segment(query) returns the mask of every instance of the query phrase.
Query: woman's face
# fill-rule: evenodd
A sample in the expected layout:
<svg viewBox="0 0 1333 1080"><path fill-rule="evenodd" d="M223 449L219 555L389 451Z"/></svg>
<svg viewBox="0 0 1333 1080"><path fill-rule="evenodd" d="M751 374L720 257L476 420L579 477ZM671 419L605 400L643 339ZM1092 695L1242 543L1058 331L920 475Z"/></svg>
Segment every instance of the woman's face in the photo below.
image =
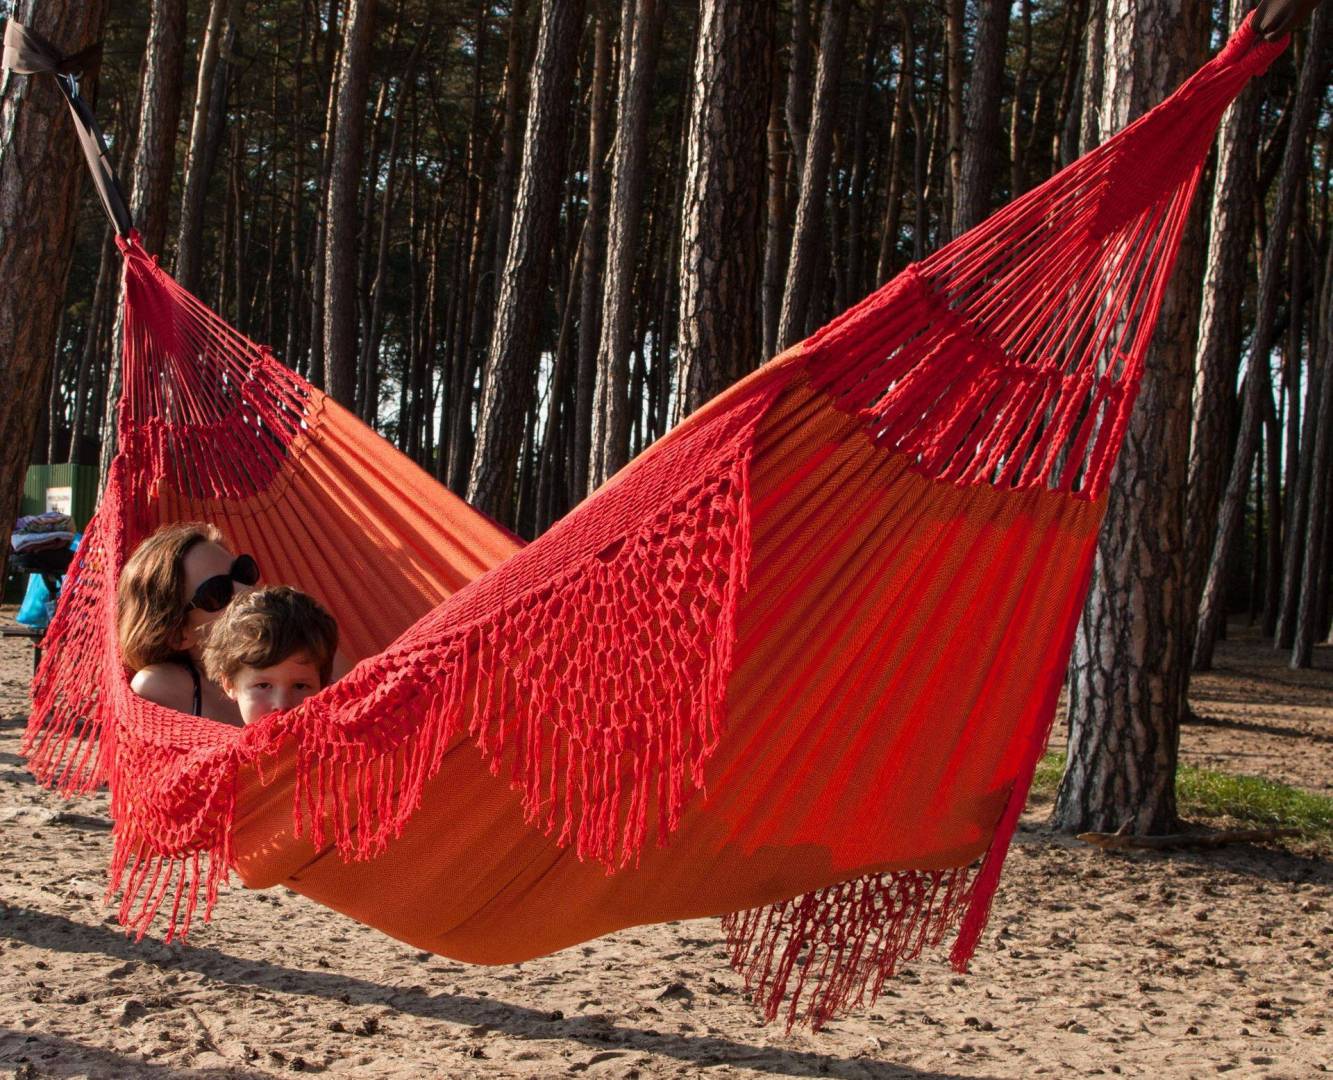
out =
<svg viewBox="0 0 1333 1080"><path fill-rule="evenodd" d="M235 556L223 545L209 541L201 541L190 548L183 557L184 585L183 603L189 604L199 586L214 576L229 576ZM215 612L209 612L193 606L187 611L186 620L180 634L178 647L185 652L196 653L199 647L198 630L215 620L225 611L225 607ZM233 581L234 597L252 591L253 587Z"/></svg>

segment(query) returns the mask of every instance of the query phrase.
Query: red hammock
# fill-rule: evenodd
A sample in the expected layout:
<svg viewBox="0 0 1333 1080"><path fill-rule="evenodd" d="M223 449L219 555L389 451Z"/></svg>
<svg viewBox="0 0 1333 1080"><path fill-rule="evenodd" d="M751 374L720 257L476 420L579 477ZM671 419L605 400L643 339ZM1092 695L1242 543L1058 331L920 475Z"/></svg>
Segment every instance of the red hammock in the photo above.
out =
<svg viewBox="0 0 1333 1080"><path fill-rule="evenodd" d="M160 910L184 934L202 889L206 917L230 868L252 887L281 883L421 948L473 962L515 962L634 924L723 913L734 960L767 1013L815 1023L875 995L895 967L959 927L951 959L962 970L975 947L1051 721L1086 588L1106 490L1193 193L1222 110L1286 43L1264 44L1246 23L1221 52L1156 110L702 407L527 547L461 502L349 414L177 286L131 236L123 241L127 305L118 455L49 632L24 747L35 775L69 793L108 783L115 826L111 890L122 889L121 921L142 933ZM314 593L336 614L356 669L299 708L240 730L162 709L132 694L114 636L114 583L129 552L163 522L212 521L271 576Z"/></svg>

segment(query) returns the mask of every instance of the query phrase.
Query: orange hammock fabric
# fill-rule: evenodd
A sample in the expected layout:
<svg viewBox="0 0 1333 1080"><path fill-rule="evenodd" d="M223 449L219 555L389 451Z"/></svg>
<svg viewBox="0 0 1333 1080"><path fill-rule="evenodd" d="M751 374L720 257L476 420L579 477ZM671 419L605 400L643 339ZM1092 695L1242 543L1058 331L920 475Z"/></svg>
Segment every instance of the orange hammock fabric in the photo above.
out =
<svg viewBox="0 0 1333 1080"><path fill-rule="evenodd" d="M1134 125L890 283L687 418L533 543L525 545L453 496L366 427L176 285L131 236L125 240L125 348L118 456L50 629L25 745L35 775L69 793L109 784L121 921L142 933L159 912L184 933L201 893L208 913L229 870L252 888L280 883L420 948L477 963L517 962L635 923L724 914L733 957L768 1015L815 1023L875 995L895 967L958 928L951 956L961 970L976 944L1051 720L1089 578L1107 488L1192 195L1223 108L1286 44L1264 44L1246 24L1211 63ZM337 616L354 671L298 708L241 730L182 715L135 697L117 652L114 589L124 559L160 524L212 521L275 580L312 592Z"/></svg>

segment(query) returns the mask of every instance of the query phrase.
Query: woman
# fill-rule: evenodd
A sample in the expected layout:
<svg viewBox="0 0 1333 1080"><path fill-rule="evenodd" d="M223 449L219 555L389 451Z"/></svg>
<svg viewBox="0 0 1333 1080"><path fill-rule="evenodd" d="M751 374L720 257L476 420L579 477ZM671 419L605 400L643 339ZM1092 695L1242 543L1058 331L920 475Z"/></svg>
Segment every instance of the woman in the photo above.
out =
<svg viewBox="0 0 1333 1080"><path fill-rule="evenodd" d="M203 674L201 662L201 629L218 617L237 593L248 592L259 581L260 571L252 556L231 554L217 529L203 522L165 525L145 540L126 563L118 581L118 633L124 664L135 672L130 684L135 694L171 709L239 726L242 720L236 703Z"/></svg>

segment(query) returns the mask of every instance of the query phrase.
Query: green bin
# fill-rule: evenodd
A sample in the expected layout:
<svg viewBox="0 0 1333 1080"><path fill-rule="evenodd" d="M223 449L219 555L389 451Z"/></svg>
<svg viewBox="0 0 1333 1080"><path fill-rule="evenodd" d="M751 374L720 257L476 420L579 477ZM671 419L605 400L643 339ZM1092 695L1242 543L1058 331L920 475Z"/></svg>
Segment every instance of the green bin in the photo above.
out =
<svg viewBox="0 0 1333 1080"><path fill-rule="evenodd" d="M54 465L32 465L27 470L20 514L24 515L37 514L49 509L57 509L70 515L75 522L76 532L85 529L95 510L98 484L98 471L95 465L58 464Z"/></svg>

